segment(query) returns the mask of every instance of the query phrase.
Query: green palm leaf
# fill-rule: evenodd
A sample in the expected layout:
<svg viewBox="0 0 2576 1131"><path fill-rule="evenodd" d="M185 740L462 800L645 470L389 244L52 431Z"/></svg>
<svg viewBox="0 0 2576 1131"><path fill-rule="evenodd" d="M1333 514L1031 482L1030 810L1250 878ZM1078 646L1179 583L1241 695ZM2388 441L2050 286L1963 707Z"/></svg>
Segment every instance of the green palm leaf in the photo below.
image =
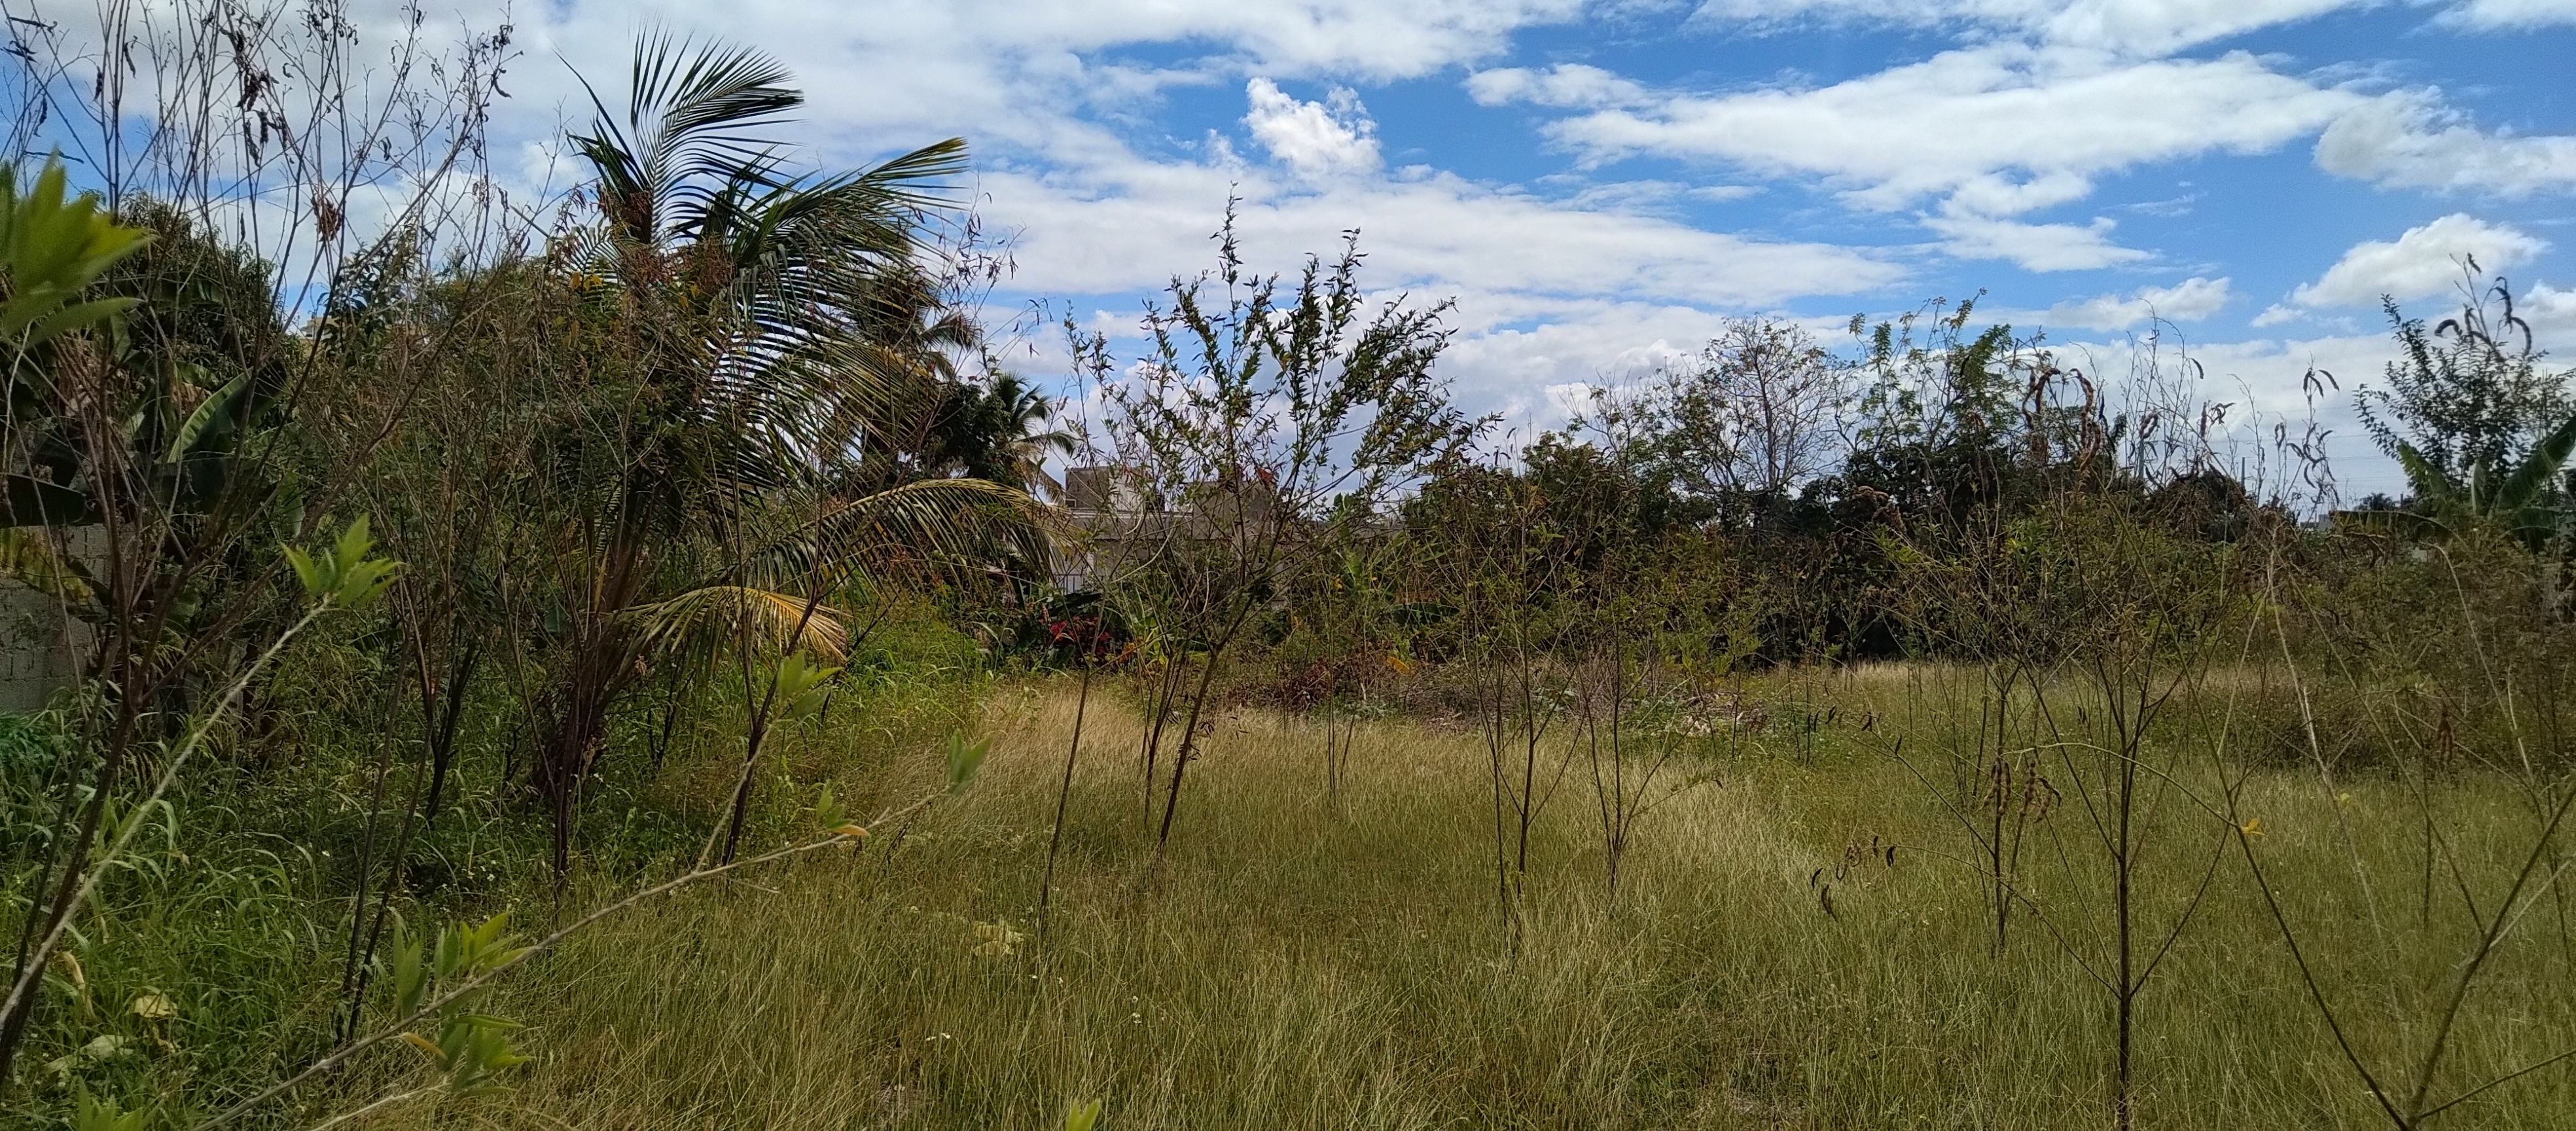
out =
<svg viewBox="0 0 2576 1131"><path fill-rule="evenodd" d="M648 655L702 660L746 644L767 655L806 650L833 661L844 658L848 630L837 609L815 602L808 613L808 598L767 589L720 584L696 587L668 599L635 607L620 615L634 633L642 651Z"/></svg>
<svg viewBox="0 0 2576 1131"><path fill-rule="evenodd" d="M1048 561L1059 522L1021 491L981 479L926 479L839 503L754 552L750 560L756 577L806 577L808 584L839 583L850 578L883 585L955 573L967 566L1005 557L1041 564Z"/></svg>
<svg viewBox="0 0 2576 1131"><path fill-rule="evenodd" d="M759 168L774 145L755 131L784 122L784 114L803 103L802 93L783 84L792 76L775 57L748 49L675 41L665 33L651 32L638 39L632 67L623 127L585 80L597 116L591 133L570 139L599 175L600 205L621 237L637 245L660 247L674 228L690 225L712 194L702 180L731 181L742 169Z"/></svg>

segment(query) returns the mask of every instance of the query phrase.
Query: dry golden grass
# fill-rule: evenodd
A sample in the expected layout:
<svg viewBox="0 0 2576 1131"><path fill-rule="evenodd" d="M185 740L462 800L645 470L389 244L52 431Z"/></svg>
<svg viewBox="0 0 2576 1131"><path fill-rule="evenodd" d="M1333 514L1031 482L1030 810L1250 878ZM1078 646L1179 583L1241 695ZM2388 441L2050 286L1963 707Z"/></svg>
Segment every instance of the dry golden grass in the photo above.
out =
<svg viewBox="0 0 2576 1131"><path fill-rule="evenodd" d="M1546 810L1516 927L1497 902L1487 764L1477 738L1395 720L1360 729L1342 807L1326 800L1320 727L1254 712L1216 719L1167 854L1155 853L1130 713L1095 696L1046 940L1034 938L1034 902L1074 700L1061 682L1001 688L986 715L994 754L970 794L855 854L698 890L625 914L529 971L496 1006L535 1025L523 1043L540 1057L512 1095L403 1109L372 1124L581 1128L1043 1128L1076 1101L1105 1100L1104 1128L2065 1128L2107 1126L2110 999L2084 972L2106 929L2072 804L2046 822L2023 881L2037 902L1998 957L1964 840L1934 794L1846 719L1811 744L1756 738L1644 823L1617 894L1606 892L1584 776L1573 770ZM2385 1127L2333 1048L2237 858L2225 855L2206 900L2144 1000L2141 1127ZM2358 850L2374 877L2410 877L2419 829L2398 783L2357 784L2340 803L2296 775L2258 780L2248 792L2285 899L2369 1054L2388 1060L2421 1036L2425 998L2387 984L2437 986L2456 950L2443 889L2420 908L2413 881L2361 890L2347 854ZM2440 1092L2576 1042L2576 959L2545 902L2493 965ZM2529 813L2503 784L2466 781L2438 799L2474 888L2505 868ZM2198 883L2223 828L2182 804L2166 810L2144 877L2151 916L2170 916ZM2552 1069L2446 1113L2436 1126L2546 1128L2576 1126L2576 1073ZM1794 693L1854 696L1849 716L1897 714L1919 676L1889 669ZM853 777L848 787L896 798L935 772L926 753L916 766ZM1844 851L1873 837L1900 846L1893 865ZM1961 681L1941 676L1943 710L1958 711Z"/></svg>

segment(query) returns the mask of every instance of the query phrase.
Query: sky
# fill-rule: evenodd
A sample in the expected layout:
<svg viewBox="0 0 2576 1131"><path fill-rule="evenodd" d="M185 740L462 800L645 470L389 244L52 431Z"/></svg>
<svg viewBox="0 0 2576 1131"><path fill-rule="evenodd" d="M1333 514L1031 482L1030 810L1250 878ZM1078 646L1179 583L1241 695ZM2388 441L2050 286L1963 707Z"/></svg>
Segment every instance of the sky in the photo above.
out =
<svg viewBox="0 0 2576 1131"><path fill-rule="evenodd" d="M1213 263L1210 237L1232 197L1252 265L1286 272L1358 228L1373 291L1456 302L1445 369L1467 405L1546 428L1572 396L1695 352L1729 315L1806 319L1829 339L1856 312L1878 317L1982 293L1981 310L2110 371L2146 333L2199 361L2210 398L2236 403L2238 421L2308 412L2303 374L2322 367L2343 387L2316 407L2348 497L2401 485L2352 420L2348 395L2389 357L2381 294L2434 317L2457 305L2463 256L2510 279L2543 342L2576 359L2576 0L844 0L555 0L508 12L469 0L440 17L483 28L508 18L523 49L494 123L502 172L525 183L564 183L558 131L590 117L575 71L615 89L636 34L651 26L770 50L793 68L810 101L789 133L816 167L845 169L953 135L973 146L975 211L1015 264L987 308L997 324L1041 300L1111 334L1134 333L1140 303L1165 282ZM1041 380L1061 374L1054 341L1035 332L1016 363Z"/></svg>

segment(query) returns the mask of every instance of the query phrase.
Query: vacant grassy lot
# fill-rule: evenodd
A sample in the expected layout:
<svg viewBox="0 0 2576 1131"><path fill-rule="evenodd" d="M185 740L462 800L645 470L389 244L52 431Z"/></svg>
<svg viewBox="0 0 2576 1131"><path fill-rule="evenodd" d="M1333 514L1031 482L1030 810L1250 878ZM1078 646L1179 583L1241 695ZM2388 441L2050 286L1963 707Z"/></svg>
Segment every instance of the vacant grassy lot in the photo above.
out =
<svg viewBox="0 0 2576 1131"><path fill-rule="evenodd" d="M1239 713L1218 721L1167 853L1157 855L1135 766L1138 730L1126 711L1095 699L1047 932L1035 921L1058 774L1075 706L1068 683L1004 687L990 706L991 762L973 792L911 828L878 830L864 853L814 860L636 909L522 976L497 1005L536 1027L525 1043L538 1057L513 1095L443 1102L379 1116L374 1126L1043 1128L1095 1098L1108 1128L2055 1128L2108 1126L2113 1001L2102 976L2113 932L2083 796L2062 780L2061 799L2029 823L2013 913L1998 951L1989 889L1936 752L1890 755L1887 735L1909 708L1890 701L1900 678L1827 685L1847 708L1811 735L1748 737L1665 773L1685 789L1645 821L1615 893L1607 888L1587 767L1571 762L1537 822L1524 894L1507 914L1498 894L1491 771L1481 737L1401 720L1357 731L1351 772L1337 808L1325 793L1324 728L1267 714ZM2313 774L2257 774L2242 792L2249 838L2346 1038L2401 1100L2416 1082L2460 959L2475 943L2464 906L2488 907L2537 829L2530 805L2508 783L2461 775L2439 787L2432 832L2449 843L2439 875L2424 871L2425 810L2399 779L2353 779L2329 795ZM2337 1050L2258 891L2234 832L2182 792L2195 783L2177 771L2140 864L2134 928L2161 959L2139 1000L2136 1123L2169 1128L2387 1127L2367 1088ZM2555 896L2544 894L2485 963L2459 1012L2430 1093L2438 1100L2562 1050L2576 1036L2576 979ZM2576 1122L2576 1073L2544 1069L2479 1094L2428 1125L2551 1129ZM1899 720L1855 726L1873 703ZM1912 734L1933 734L1918 696Z"/></svg>

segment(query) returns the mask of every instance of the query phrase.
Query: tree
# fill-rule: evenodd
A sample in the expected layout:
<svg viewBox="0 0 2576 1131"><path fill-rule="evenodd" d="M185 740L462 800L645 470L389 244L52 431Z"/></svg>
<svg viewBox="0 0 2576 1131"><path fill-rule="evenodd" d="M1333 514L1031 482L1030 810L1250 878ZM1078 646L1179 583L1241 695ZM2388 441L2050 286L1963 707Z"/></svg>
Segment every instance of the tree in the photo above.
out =
<svg viewBox="0 0 2576 1131"><path fill-rule="evenodd" d="M622 383L614 396L586 398L548 441L554 480L543 488L575 518L546 537L538 567L551 577L547 640L557 658L533 779L555 813L554 867L565 870L578 784L598 758L611 712L654 665L731 649L747 658L751 650L836 652L839 634L829 597L847 585L892 583L960 564L1006 544L1031 561L1043 539L1024 493L975 478L924 480L857 495L838 491L870 446L891 443L890 422L911 418L938 383L925 378L917 336L883 331L915 324L922 214L945 200L942 180L963 170L964 143L953 138L863 170L831 176L789 175L779 145L761 134L802 101L781 64L760 52L646 36L638 42L622 116L600 103L592 131L572 140L594 171L600 223L560 248L589 304L590 360Z"/></svg>
<svg viewBox="0 0 2576 1131"><path fill-rule="evenodd" d="M1150 788L1165 722L1178 722L1178 744L1164 789L1157 846L1167 843L1218 674L1256 616L1278 597L1290 572L1333 543L1324 535L1336 524L1376 520L1396 495L1463 451L1486 423L1459 412L1433 366L1450 333L1441 323L1449 304L1410 306L1400 297L1367 312L1355 232L1330 264L1312 256L1295 280L1254 272L1241 259L1229 207L1215 271L1170 282L1168 307L1149 307L1144 320L1151 349L1134 367L1118 365L1104 336L1066 325L1079 374L1093 384L1118 479L1111 496L1130 491L1155 513L1117 536L1132 567L1111 584L1135 624L1169 656L1163 690L1149 697L1143 763ZM1179 678L1195 659L1194 679Z"/></svg>
<svg viewBox="0 0 2576 1131"><path fill-rule="evenodd" d="M1025 491L1041 484L1054 491L1060 488L1043 466L1050 456L1071 456L1079 448L1078 436L1055 423L1055 403L1043 392L1009 373L996 374L987 385L960 380L947 385L923 445L922 468L932 474L956 474L995 482Z"/></svg>
<svg viewBox="0 0 2576 1131"><path fill-rule="evenodd" d="M2570 397L2567 371L2545 369L2529 323L2518 315L2507 279L2484 284L2473 259L2462 287L2466 298L2459 314L2428 328L2422 320L2406 318L2393 298L2383 302L2402 356L2385 368L2386 388L2359 390L2355 405L2374 442L2401 465L2413 496L2404 507L2343 512L2336 517L2350 524L2419 536L2439 536L2471 521L2496 524L2536 550L2569 528L2561 471L2576 446L2576 397Z"/></svg>
<svg viewBox="0 0 2576 1131"><path fill-rule="evenodd" d="M1839 429L1849 405L1849 368L1795 324L1767 319L1732 318L1690 364L1665 369L1639 390L1596 398L1594 410L1577 424L1601 432L1651 473L1669 479L1683 495L1709 500L1740 496L1778 501L1826 470L1839 451Z"/></svg>

